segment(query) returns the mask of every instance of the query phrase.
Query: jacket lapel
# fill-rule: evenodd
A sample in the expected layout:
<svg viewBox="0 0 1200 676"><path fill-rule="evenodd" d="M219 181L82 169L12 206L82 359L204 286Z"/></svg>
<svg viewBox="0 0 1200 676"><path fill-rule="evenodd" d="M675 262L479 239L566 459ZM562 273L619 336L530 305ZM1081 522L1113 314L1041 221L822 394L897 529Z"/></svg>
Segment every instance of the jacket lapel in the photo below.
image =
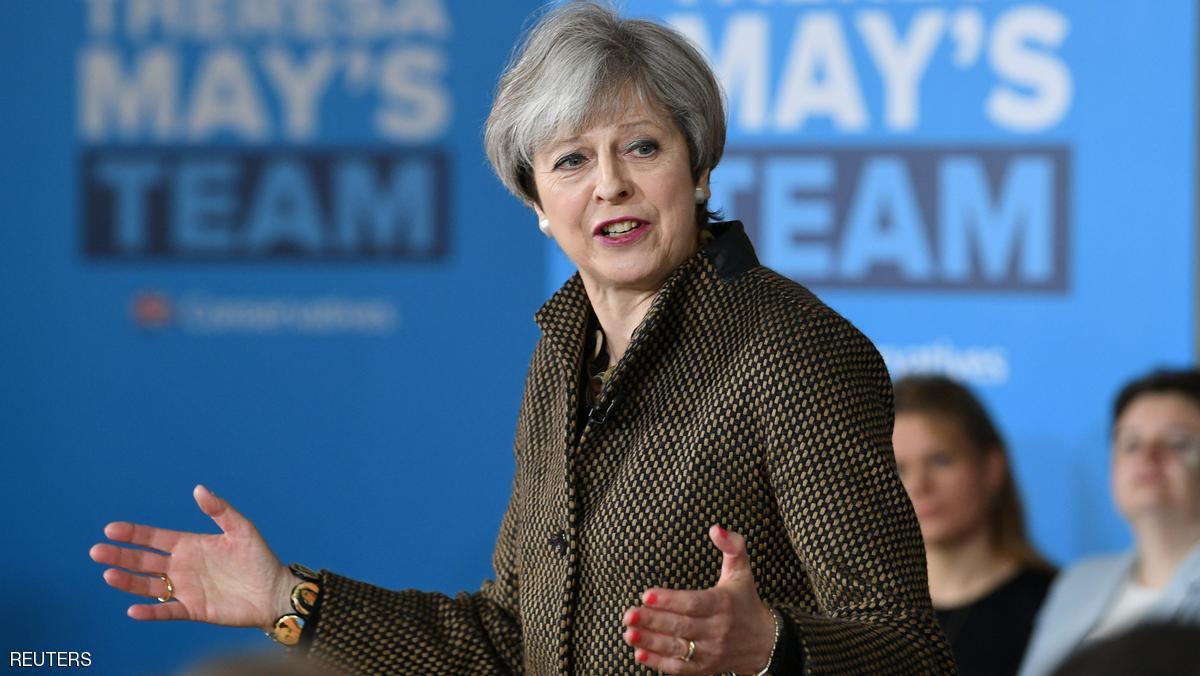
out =
<svg viewBox="0 0 1200 676"><path fill-rule="evenodd" d="M590 304L578 272L575 272L568 280L535 314L535 320L541 329L543 335L566 367L572 370L579 362L584 340L584 331L590 311Z"/></svg>
<svg viewBox="0 0 1200 676"><path fill-rule="evenodd" d="M1131 574L1135 555L1127 553L1113 565L1105 567L1089 584L1091 588L1100 592L1090 594L1083 598L1077 610L1072 613L1078 620L1067 624L1061 644L1067 649L1063 652L1063 658L1081 645L1109 607Z"/></svg>
<svg viewBox="0 0 1200 676"><path fill-rule="evenodd" d="M1161 599L1157 602L1154 615L1162 619L1194 624L1200 620L1200 544L1194 546L1173 576Z"/></svg>
<svg viewBox="0 0 1200 676"><path fill-rule="evenodd" d="M674 270L664 283L642 321L634 331L629 346L596 401L590 419L577 443L569 445L568 454L575 456L570 463L574 476L568 480L577 487L581 522L589 516L611 488L628 458L643 449L629 448L614 431L626 425L655 425L644 418L664 414L657 409L666 394L658 391L664 385L653 375L658 362L681 351L715 349L704 343L705 324L719 320L707 314L715 306L710 296L715 286L732 281L759 263L741 223L735 221L710 225L711 237L705 237L701 250ZM574 434L586 328L591 309L582 281L577 272L535 315L545 337L560 358L572 392L564 423ZM694 344L680 344L688 336Z"/></svg>

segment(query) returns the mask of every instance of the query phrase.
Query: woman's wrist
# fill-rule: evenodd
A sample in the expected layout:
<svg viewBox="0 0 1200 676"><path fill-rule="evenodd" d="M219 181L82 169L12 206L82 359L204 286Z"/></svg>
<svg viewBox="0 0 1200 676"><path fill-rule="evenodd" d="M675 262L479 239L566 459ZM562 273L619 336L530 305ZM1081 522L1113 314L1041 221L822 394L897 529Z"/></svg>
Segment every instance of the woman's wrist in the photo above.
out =
<svg viewBox="0 0 1200 676"><path fill-rule="evenodd" d="M269 634L274 631L276 621L282 616L293 612L291 600L293 587L301 581L288 567L281 564L279 573L273 586L274 590L271 595L271 601L269 607L271 613L259 627Z"/></svg>
<svg viewBox="0 0 1200 676"><path fill-rule="evenodd" d="M752 673L757 676L767 673L773 661L778 648L782 625L782 619L776 611L764 603L763 607L766 614L765 628L761 635L766 637L766 650L762 653L763 659L758 663L762 666Z"/></svg>
<svg viewBox="0 0 1200 676"><path fill-rule="evenodd" d="M753 670L729 672L723 676L756 676L767 672L771 665L777 646L779 636L780 620L775 611L763 602L762 606L765 618L759 622L759 626L763 628L753 633L760 641L754 653L757 657L754 664L758 665Z"/></svg>

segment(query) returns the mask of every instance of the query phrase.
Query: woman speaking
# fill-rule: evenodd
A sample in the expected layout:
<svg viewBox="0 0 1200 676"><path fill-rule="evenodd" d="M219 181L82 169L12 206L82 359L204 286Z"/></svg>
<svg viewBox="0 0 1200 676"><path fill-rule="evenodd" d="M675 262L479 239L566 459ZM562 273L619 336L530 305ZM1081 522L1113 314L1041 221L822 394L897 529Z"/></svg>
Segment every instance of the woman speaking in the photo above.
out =
<svg viewBox="0 0 1200 676"><path fill-rule="evenodd" d="M516 431L514 483L494 552L494 577L477 592L452 597L414 590L390 591L336 575L281 565L251 523L207 489L196 487L195 500L224 532L205 536L121 522L106 526L106 537L171 555L100 543L91 550L110 586L167 602L133 605L128 613L137 620L183 619L262 628L283 643L301 643L312 659L336 669L367 673L529 674L708 673L952 673L955 668L930 607L921 537L891 453L892 395L886 368L869 340L804 288L759 265L740 222L714 222L707 208L710 174L724 151L725 117L719 86L702 56L680 34L651 22L622 19L605 6L580 1L555 8L538 22L501 78L484 136L488 157L503 183L535 212L538 223L579 269L535 315L542 332L530 364Z"/></svg>

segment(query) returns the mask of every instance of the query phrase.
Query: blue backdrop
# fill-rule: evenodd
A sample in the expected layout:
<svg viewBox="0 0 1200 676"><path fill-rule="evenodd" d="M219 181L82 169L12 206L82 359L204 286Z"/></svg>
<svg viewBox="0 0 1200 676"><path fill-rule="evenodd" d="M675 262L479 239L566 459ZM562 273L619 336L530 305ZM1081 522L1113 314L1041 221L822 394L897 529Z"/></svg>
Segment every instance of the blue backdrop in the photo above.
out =
<svg viewBox="0 0 1200 676"><path fill-rule="evenodd" d="M192 663L217 649L264 646L257 632L127 620L129 597L106 587L86 553L107 521L121 519L212 531L189 497L195 482L208 484L254 520L281 556L391 587L470 590L488 575L490 550L512 477L511 439L524 369L538 333L531 315L570 269L537 232L534 217L503 191L483 160L480 134L497 76L535 2L254 2L1 1L0 160L0 360L0 446L7 461L0 485L8 542L0 567L4 651L88 650L97 673L158 673ZM1107 401L1120 381L1155 364L1191 362L1194 319L1195 8L1192 2L1041 2L812 2L642 0L628 10L676 24L709 52L730 94L730 148L713 178L716 202L749 226L765 263L809 285L877 341L895 375L914 370L946 371L977 386L1007 433L1037 540L1059 562L1128 542L1107 498Z"/></svg>

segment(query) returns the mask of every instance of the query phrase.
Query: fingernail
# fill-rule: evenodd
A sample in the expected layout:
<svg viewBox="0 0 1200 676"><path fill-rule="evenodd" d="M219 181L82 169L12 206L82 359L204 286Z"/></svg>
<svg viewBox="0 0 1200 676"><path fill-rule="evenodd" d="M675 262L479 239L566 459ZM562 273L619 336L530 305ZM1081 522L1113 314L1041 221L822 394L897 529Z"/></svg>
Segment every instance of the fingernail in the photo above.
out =
<svg viewBox="0 0 1200 676"><path fill-rule="evenodd" d="M639 649L635 651L635 659L639 662L643 663L647 661L648 657L648 653L643 650Z"/></svg>
<svg viewBox="0 0 1200 676"><path fill-rule="evenodd" d="M648 592L645 596L644 600L645 604L650 606L654 605L657 601L657 596L655 592Z"/></svg>
<svg viewBox="0 0 1200 676"><path fill-rule="evenodd" d="M716 526L719 536L723 538L727 538L728 537L728 533L719 525Z"/></svg>
<svg viewBox="0 0 1200 676"><path fill-rule="evenodd" d="M628 619L628 625L632 626L637 625L640 621L640 614L636 609L630 612Z"/></svg>
<svg viewBox="0 0 1200 676"><path fill-rule="evenodd" d="M639 632L636 630L629 630L629 643L635 643L639 642L641 637Z"/></svg>

